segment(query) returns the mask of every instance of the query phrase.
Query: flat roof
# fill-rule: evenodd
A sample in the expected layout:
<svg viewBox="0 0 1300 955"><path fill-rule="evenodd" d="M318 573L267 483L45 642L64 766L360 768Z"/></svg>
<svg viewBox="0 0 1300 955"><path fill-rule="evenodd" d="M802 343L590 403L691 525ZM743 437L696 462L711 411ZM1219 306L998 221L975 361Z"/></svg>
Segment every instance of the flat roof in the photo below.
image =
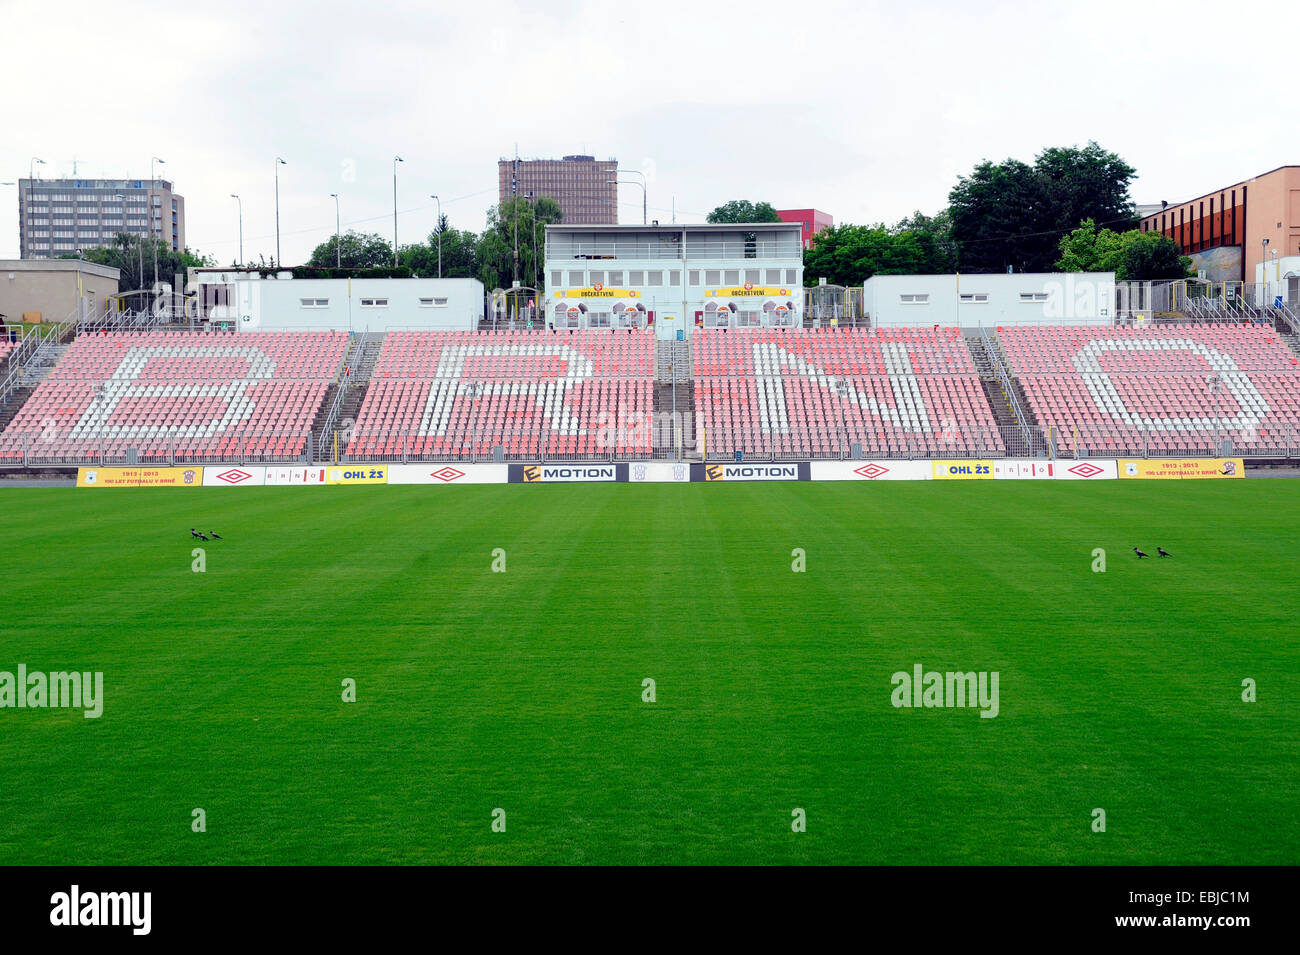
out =
<svg viewBox="0 0 1300 955"><path fill-rule="evenodd" d="M783 230L795 231L801 227L799 222L765 222L763 223L728 223L658 224L612 224L606 225L550 224L546 225L546 230L590 232L594 231L605 232L614 231L618 232L695 231L748 231Z"/></svg>
<svg viewBox="0 0 1300 955"><path fill-rule="evenodd" d="M1091 277L1113 276L1115 272L1105 271L1095 272L1017 272L1013 273L1001 272L975 273L910 273L906 274L886 273L877 273L867 278L867 282L878 280L901 281L923 279L983 280L1016 281L1034 278L1059 278L1084 276Z"/></svg>
<svg viewBox="0 0 1300 955"><path fill-rule="evenodd" d="M1207 192L1203 194L1175 202L1169 202L1167 207L1162 207L1149 214L1139 216L1143 220L1150 219L1166 211L1168 207L1175 207L1213 197L1219 194L1253 182L1283 170L1300 168L1294 164L1280 166L1245 180L1239 181Z"/></svg>
<svg viewBox="0 0 1300 955"><path fill-rule="evenodd" d="M19 259L17 260L0 260L0 271L51 272L84 272L120 281L120 270L114 267L106 266L79 259Z"/></svg>

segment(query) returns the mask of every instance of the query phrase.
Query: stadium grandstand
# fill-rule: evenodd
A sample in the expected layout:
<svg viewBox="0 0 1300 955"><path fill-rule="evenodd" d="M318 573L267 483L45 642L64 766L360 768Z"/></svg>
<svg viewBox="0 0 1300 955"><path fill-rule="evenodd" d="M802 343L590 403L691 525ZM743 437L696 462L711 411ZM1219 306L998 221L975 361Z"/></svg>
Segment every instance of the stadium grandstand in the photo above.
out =
<svg viewBox="0 0 1300 955"><path fill-rule="evenodd" d="M346 450L351 457L386 461L402 456L487 456L496 446L511 457L617 455L648 456L652 452L650 427L618 427L619 420L647 421L653 409L654 340L642 331L620 334L584 328L564 335L509 331L467 332L389 332Z"/></svg>
<svg viewBox="0 0 1300 955"><path fill-rule="evenodd" d="M294 460L309 452L307 443L326 392L339 375L348 335L328 332L295 332L232 336L200 332L148 331L80 334L27 399L0 436L0 461L14 462L34 458L44 463L93 461L162 462L169 461Z"/></svg>
<svg viewBox="0 0 1300 955"><path fill-rule="evenodd" d="M100 327L26 349L0 341L0 465L10 468L116 464L289 463L441 461L796 460L1123 456L1192 457L1226 453L1262 461L1300 458L1300 349L1293 336L1257 318L1250 320L1078 325L1027 324L975 330L944 326L695 328L689 336L665 339L652 328L336 331L125 330Z"/></svg>
<svg viewBox="0 0 1300 955"><path fill-rule="evenodd" d="M697 423L709 446L722 455L754 453L794 457L838 456L855 443L870 457L1001 456L1006 449L967 347L958 329L835 329L804 330L768 329L752 333L699 330L693 341Z"/></svg>
<svg viewBox="0 0 1300 955"><path fill-rule="evenodd" d="M998 335L1011 370L1027 397L1027 407L1039 426L1055 434L1056 446L1069 454L1127 455L1209 453L1226 440L1232 442L1234 453L1259 457L1281 457L1293 452L1300 425L1300 360L1271 327L1258 325L1186 324L1146 328L1035 326L1003 329Z"/></svg>

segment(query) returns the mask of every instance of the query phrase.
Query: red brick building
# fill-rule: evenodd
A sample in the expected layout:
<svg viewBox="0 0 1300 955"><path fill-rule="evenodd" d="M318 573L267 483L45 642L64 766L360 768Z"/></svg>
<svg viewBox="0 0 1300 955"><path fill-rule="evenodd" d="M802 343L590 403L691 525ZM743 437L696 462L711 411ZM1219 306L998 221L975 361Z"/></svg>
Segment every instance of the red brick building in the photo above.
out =
<svg viewBox="0 0 1300 955"><path fill-rule="evenodd" d="M812 247L814 238L821 230L834 226L834 221L832 215L813 209L800 209L776 210L780 221L790 223L802 223L802 242L805 250Z"/></svg>

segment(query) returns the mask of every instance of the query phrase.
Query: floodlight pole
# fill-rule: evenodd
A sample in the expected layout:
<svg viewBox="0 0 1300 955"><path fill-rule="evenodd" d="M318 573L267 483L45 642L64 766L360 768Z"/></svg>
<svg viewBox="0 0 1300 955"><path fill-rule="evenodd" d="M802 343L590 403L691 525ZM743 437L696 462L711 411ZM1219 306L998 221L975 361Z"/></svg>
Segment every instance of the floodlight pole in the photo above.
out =
<svg viewBox="0 0 1300 955"><path fill-rule="evenodd" d="M230 194L232 198L236 199L238 207L239 235L239 264L242 269L244 263L243 256L242 221L242 200L238 194Z"/></svg>

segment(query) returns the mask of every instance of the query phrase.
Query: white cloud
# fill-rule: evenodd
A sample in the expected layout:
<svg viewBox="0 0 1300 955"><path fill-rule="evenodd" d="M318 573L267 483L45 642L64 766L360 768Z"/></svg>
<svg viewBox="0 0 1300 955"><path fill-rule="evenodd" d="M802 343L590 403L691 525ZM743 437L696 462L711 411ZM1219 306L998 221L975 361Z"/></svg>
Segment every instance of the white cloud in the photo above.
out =
<svg viewBox="0 0 1300 955"><path fill-rule="evenodd" d="M10 0L0 41L0 76L8 93L0 149L0 181L25 177L32 155L46 159L45 175L85 174L147 177L150 156L167 158L165 173L186 198L188 243L229 262L236 254L238 232L233 192L243 196L246 257L274 254L273 158L281 154L281 239L286 261L301 261L334 227L332 192L341 192L344 225L392 235L392 156L401 153L398 201L403 242L426 235L434 223L434 191L454 225L478 229L496 194L497 158L586 152L637 168L651 162L650 217L694 221L732 197L823 209L840 221L886 221L942 207L956 178L982 159L1030 159L1042 147L1097 140L1138 167L1135 199L1175 201L1299 159L1284 93L1241 53L1222 45L1222 7L1208 2L1079 4L757 2L561 3L227 3L203 9L133 1L112 6L76 0L58 6ZM17 255L16 189L0 186L0 257ZM1270 7L1268 37L1295 36L1300 19L1293 4ZM625 222L640 218L641 193L625 186L619 207Z"/></svg>

